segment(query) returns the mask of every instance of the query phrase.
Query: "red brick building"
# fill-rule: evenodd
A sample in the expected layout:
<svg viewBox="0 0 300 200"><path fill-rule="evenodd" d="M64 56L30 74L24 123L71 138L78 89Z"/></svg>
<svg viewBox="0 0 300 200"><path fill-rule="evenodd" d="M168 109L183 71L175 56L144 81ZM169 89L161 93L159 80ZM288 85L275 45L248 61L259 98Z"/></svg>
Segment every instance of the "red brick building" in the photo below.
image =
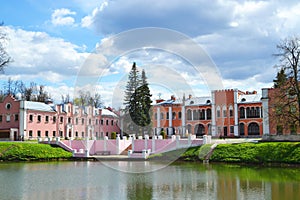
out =
<svg viewBox="0 0 300 200"><path fill-rule="evenodd" d="M173 96L168 100L161 100L160 98L154 106L153 125L155 135L160 133L163 128L169 135L178 134L184 137L188 134L193 134L198 136L207 135L211 135L215 137L224 136L231 137L262 136L263 132L263 126L262 103L261 96L256 91L250 92L245 92L235 89L230 89L226 90L217 90L211 92L211 96L203 97L194 97L190 96L187 98L177 99Z"/></svg>

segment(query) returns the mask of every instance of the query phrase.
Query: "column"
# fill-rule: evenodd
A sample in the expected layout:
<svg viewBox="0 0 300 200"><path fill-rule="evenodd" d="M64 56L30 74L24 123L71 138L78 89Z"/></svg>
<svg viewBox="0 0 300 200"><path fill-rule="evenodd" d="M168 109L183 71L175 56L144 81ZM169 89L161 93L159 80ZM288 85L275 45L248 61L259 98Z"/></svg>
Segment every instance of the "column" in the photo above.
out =
<svg viewBox="0 0 300 200"><path fill-rule="evenodd" d="M205 120L207 120L207 109L205 109L204 112L205 116Z"/></svg>
<svg viewBox="0 0 300 200"><path fill-rule="evenodd" d="M161 119L160 116L161 118L160 111L160 107L157 107L157 124L156 135L160 135L160 123Z"/></svg>
<svg viewBox="0 0 300 200"><path fill-rule="evenodd" d="M186 121L185 116L185 105L183 101L183 105L181 110L182 116L181 117L182 131L181 132L182 136L184 136L186 129L186 123L185 119Z"/></svg>
<svg viewBox="0 0 300 200"><path fill-rule="evenodd" d="M169 128L168 135L172 135L172 107L170 106L168 110L169 114L168 112L169 116Z"/></svg>
<svg viewBox="0 0 300 200"><path fill-rule="evenodd" d="M213 91L211 92L212 96L212 102L211 106L212 104L211 113L211 132L212 136L216 136L217 135L216 124L215 108L215 91Z"/></svg>
<svg viewBox="0 0 300 200"><path fill-rule="evenodd" d="M234 89L234 136L239 136L238 127L238 122L239 124L238 117L238 108L237 101L238 93L238 89Z"/></svg>
<svg viewBox="0 0 300 200"><path fill-rule="evenodd" d="M267 134L266 135L270 134L269 125L269 113L268 100L269 102L268 94L268 90L267 88L263 88L262 91L262 103L263 119L263 134Z"/></svg>

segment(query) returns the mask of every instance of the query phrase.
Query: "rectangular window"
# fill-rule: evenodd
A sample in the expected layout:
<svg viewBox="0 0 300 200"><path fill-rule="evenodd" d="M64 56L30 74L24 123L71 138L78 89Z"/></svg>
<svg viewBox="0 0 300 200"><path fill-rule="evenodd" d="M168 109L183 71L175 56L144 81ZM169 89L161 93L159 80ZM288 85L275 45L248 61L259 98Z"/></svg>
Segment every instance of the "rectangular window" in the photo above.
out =
<svg viewBox="0 0 300 200"><path fill-rule="evenodd" d="M224 118L227 117L227 110L223 110L223 116Z"/></svg>
<svg viewBox="0 0 300 200"><path fill-rule="evenodd" d="M76 137L78 137L78 131L76 131L75 134Z"/></svg>
<svg viewBox="0 0 300 200"><path fill-rule="evenodd" d="M233 111L234 110L230 109L230 117L233 117Z"/></svg>
<svg viewBox="0 0 300 200"><path fill-rule="evenodd" d="M106 121L106 125L109 125L109 121L107 119Z"/></svg>
<svg viewBox="0 0 300 200"><path fill-rule="evenodd" d="M76 118L76 125L78 125L78 118Z"/></svg>
<svg viewBox="0 0 300 200"><path fill-rule="evenodd" d="M98 120L97 118L95 123L96 123L97 126L98 124Z"/></svg>
<svg viewBox="0 0 300 200"><path fill-rule="evenodd" d="M15 121L18 121L19 119L19 115L17 114L15 114Z"/></svg>
<svg viewBox="0 0 300 200"><path fill-rule="evenodd" d="M112 119L111 121L111 125L113 126L114 125L114 121Z"/></svg>
<svg viewBox="0 0 300 200"><path fill-rule="evenodd" d="M33 120L33 115L29 115L29 121L32 122Z"/></svg>
<svg viewBox="0 0 300 200"><path fill-rule="evenodd" d="M92 120L90 118L89 120L89 125L93 124L92 123Z"/></svg>
<svg viewBox="0 0 300 200"><path fill-rule="evenodd" d="M69 125L71 122L71 118L69 116L68 121Z"/></svg>
<svg viewBox="0 0 300 200"><path fill-rule="evenodd" d="M61 115L60 119L60 123L63 123L63 117Z"/></svg>
<svg viewBox="0 0 300 200"><path fill-rule="evenodd" d="M9 122L10 122L10 115L6 115L6 121Z"/></svg>
<svg viewBox="0 0 300 200"><path fill-rule="evenodd" d="M37 117L37 121L40 122L41 122L41 115L38 115Z"/></svg>
<svg viewBox="0 0 300 200"><path fill-rule="evenodd" d="M84 137L84 132L82 132L82 137Z"/></svg>
<svg viewBox="0 0 300 200"><path fill-rule="evenodd" d="M53 131L53 137L57 136L56 135L56 131Z"/></svg>
<svg viewBox="0 0 300 200"><path fill-rule="evenodd" d="M0 122L2 122L2 115L0 115Z"/></svg>
<svg viewBox="0 0 300 200"><path fill-rule="evenodd" d="M230 133L234 133L234 126L230 126Z"/></svg>
<svg viewBox="0 0 300 200"><path fill-rule="evenodd" d="M56 116L53 116L53 123L57 122L56 121Z"/></svg>
<svg viewBox="0 0 300 200"><path fill-rule="evenodd" d="M169 117L169 112L167 112L166 114L166 118L168 121Z"/></svg>
<svg viewBox="0 0 300 200"><path fill-rule="evenodd" d="M49 121L49 116L45 116L45 123L48 123Z"/></svg>
<svg viewBox="0 0 300 200"><path fill-rule="evenodd" d="M45 136L48 137L49 136L48 131L45 131Z"/></svg>
<svg viewBox="0 0 300 200"><path fill-rule="evenodd" d="M63 131L59 131L60 133L60 137L63 137Z"/></svg>
<svg viewBox="0 0 300 200"><path fill-rule="evenodd" d="M220 115L220 110L217 110L217 116L219 119Z"/></svg>
<svg viewBox="0 0 300 200"><path fill-rule="evenodd" d="M37 132L37 136L40 137L41 137L41 131L39 129Z"/></svg>
<svg viewBox="0 0 300 200"><path fill-rule="evenodd" d="M33 131L31 130L29 130L29 137L33 137L32 136Z"/></svg>
<svg viewBox="0 0 300 200"><path fill-rule="evenodd" d="M84 124L84 118L82 118L82 124Z"/></svg>
<svg viewBox="0 0 300 200"><path fill-rule="evenodd" d="M101 119L101 125L103 125L103 119Z"/></svg>

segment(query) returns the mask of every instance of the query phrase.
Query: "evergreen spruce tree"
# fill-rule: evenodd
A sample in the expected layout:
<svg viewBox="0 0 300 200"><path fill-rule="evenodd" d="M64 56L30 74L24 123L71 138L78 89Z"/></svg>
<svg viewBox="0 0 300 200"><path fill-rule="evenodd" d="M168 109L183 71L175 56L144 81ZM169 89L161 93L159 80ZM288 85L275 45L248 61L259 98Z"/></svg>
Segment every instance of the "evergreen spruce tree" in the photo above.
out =
<svg viewBox="0 0 300 200"><path fill-rule="evenodd" d="M139 74L134 62L128 77L128 80L125 93L124 106L125 104L124 123L125 127L123 127L126 133L134 133L137 135L143 135L146 130L149 134L151 130L151 115L150 110L152 101L151 100L151 96L149 88L145 71L143 69L141 77Z"/></svg>
<svg viewBox="0 0 300 200"><path fill-rule="evenodd" d="M282 67L281 70L278 72L275 80L273 80L274 84L274 88L280 88L280 87L285 85L287 80L287 74L286 76L285 71Z"/></svg>

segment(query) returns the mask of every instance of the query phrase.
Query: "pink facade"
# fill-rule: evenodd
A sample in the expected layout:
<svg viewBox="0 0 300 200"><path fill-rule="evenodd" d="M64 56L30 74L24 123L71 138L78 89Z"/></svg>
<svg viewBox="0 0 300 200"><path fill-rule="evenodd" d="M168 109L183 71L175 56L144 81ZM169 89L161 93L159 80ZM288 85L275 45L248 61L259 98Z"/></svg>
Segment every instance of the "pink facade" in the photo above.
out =
<svg viewBox="0 0 300 200"><path fill-rule="evenodd" d="M121 133L120 132L118 116L112 112L105 109L100 109L89 106L83 108L70 103L57 105L38 102L24 101L15 100L12 96L7 96L0 104L0 140L11 140L30 139L59 137L69 139L77 139L89 137L90 138L99 139L105 136L111 137L111 132ZM102 111L106 114L102 116ZM109 120L108 124L105 120Z"/></svg>

